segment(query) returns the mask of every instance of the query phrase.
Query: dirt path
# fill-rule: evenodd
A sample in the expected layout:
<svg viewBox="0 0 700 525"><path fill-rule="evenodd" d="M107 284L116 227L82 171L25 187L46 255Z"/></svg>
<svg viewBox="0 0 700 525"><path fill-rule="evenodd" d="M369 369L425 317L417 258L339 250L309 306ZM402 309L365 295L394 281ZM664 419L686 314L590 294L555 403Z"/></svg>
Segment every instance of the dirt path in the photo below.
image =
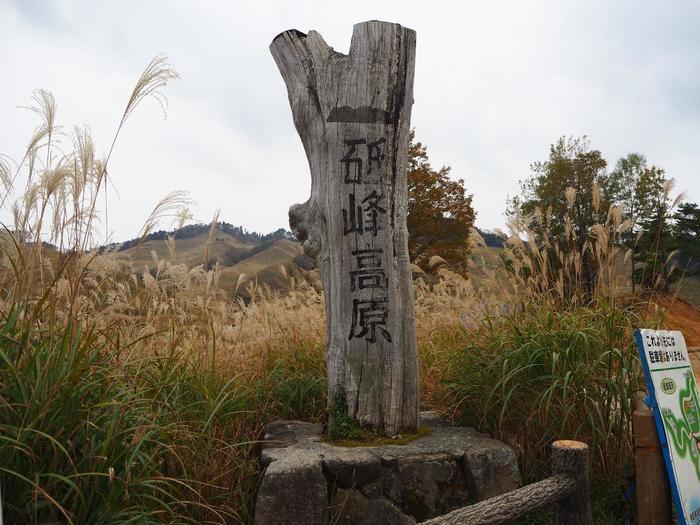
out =
<svg viewBox="0 0 700 525"><path fill-rule="evenodd" d="M655 296L651 304L650 309L655 304L666 309L666 314L664 324L665 329L679 330L683 333L687 346L700 346L700 311L688 303L681 299L666 295L664 296Z"/></svg>

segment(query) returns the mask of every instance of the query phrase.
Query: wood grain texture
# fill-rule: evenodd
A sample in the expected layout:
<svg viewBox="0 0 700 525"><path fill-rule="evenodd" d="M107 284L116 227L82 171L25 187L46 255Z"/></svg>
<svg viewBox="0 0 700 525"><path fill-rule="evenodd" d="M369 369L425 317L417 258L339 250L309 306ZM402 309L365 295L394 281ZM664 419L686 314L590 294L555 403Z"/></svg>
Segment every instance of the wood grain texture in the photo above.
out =
<svg viewBox="0 0 700 525"><path fill-rule="evenodd" d="M576 480L565 474L559 474L546 479L496 497L490 498L479 503L453 511L449 513L424 522L425 525L495 525L508 523L531 512L551 505L564 495L572 493L576 487Z"/></svg>
<svg viewBox="0 0 700 525"><path fill-rule="evenodd" d="M555 475L567 474L577 481L574 490L565 497L557 500L553 507L553 524L558 525L589 525L593 524L590 502L590 488L588 446L582 442L567 440L559 440L552 443L551 469Z"/></svg>
<svg viewBox="0 0 700 525"><path fill-rule="evenodd" d="M293 29L279 34L269 47L287 87L294 122L306 152L311 172L311 195L307 202L290 207L290 226L303 244L306 253L317 260L325 290L327 326L326 350L330 403L341 390L346 396L348 414L365 426L393 437L402 430L413 431L418 428L419 386L413 293L406 230L407 197L406 174L415 55L415 32L396 24L374 21L355 24L348 56L334 51L315 30L307 35Z"/></svg>
<svg viewBox="0 0 700 525"><path fill-rule="evenodd" d="M638 525L669 525L673 524L672 511L673 506L670 488L658 435L652 411L642 400L638 398L633 418L633 425L635 460L637 520Z"/></svg>
<svg viewBox="0 0 700 525"><path fill-rule="evenodd" d="M588 446L583 442L564 440L559 440L552 444L551 466L553 475L543 480L496 497L490 498L479 503L459 509L424 522L425 525L495 525L509 523L529 513L551 505L553 509L553 525L592 525L590 502Z"/></svg>

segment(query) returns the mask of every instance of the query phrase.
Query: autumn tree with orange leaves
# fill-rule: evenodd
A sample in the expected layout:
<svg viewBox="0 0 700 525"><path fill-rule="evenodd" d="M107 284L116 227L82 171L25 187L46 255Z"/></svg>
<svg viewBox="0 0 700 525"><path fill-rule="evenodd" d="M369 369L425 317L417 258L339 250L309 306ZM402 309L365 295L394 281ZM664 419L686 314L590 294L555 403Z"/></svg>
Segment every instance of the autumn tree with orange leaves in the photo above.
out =
<svg viewBox="0 0 700 525"><path fill-rule="evenodd" d="M463 179L454 180L449 177L450 167L444 166L438 170L431 168L427 153L427 148L415 140L414 131L410 138L408 170L408 212L407 223L409 235L409 253L411 260L420 266L427 262L434 255L442 256L456 273L466 274L469 254L469 234L474 224L475 214L472 204L472 196L466 193Z"/></svg>

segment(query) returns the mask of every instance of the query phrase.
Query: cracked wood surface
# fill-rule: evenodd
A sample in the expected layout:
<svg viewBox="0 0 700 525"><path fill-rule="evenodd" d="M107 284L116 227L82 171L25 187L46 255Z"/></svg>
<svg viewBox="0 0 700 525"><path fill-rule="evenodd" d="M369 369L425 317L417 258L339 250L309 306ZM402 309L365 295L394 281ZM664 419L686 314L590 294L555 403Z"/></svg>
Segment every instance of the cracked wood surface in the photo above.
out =
<svg viewBox="0 0 700 525"><path fill-rule="evenodd" d="M303 144L311 171L311 195L307 202L291 206L289 213L291 228L303 244L306 253L317 260L325 292L327 333L326 350L330 404L339 392L345 392L348 414L363 425L391 436L403 430L412 431L418 428L419 386L413 291L406 231L407 196L406 173L415 55L415 32L397 24L371 21L355 24L348 56L334 51L315 30L305 34L295 30L284 31L273 40L270 49L286 85L294 122Z"/></svg>

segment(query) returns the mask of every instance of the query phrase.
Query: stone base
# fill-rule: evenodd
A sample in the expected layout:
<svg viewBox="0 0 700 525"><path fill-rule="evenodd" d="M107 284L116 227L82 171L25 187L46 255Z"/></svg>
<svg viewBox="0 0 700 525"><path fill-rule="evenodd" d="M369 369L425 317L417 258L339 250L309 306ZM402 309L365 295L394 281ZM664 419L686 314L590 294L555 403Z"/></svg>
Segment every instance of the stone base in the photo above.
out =
<svg viewBox="0 0 700 525"><path fill-rule="evenodd" d="M346 525L413 524L448 512L459 507L516 489L521 485L516 456L511 448L470 428L450 426L430 412L423 412L420 423L431 428L431 433L406 445L389 445L370 447L338 447L321 441L322 429L320 425L295 421L277 421L268 425L262 447L261 460L265 471L256 501L254 525L282 525L295 524L324 525L331 523Z"/></svg>

